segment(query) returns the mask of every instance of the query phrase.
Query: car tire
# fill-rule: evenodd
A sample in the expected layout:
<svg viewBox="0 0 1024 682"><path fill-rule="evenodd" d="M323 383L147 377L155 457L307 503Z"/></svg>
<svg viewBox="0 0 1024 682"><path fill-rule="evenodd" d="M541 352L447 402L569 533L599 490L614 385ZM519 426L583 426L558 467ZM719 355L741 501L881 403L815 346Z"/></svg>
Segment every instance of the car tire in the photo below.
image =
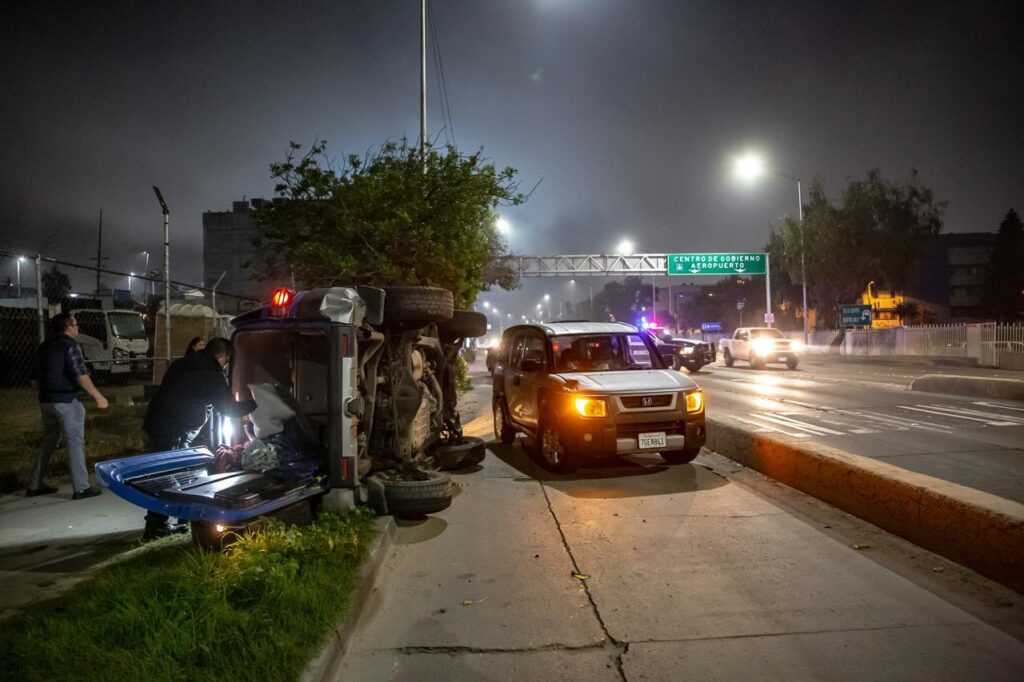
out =
<svg viewBox="0 0 1024 682"><path fill-rule="evenodd" d="M534 447L534 452L540 465L551 472L562 474L569 474L574 472L579 468L575 455L565 448L561 441L557 420L551 417L544 417L540 422Z"/></svg>
<svg viewBox="0 0 1024 682"><path fill-rule="evenodd" d="M677 465L690 463L697 457L700 452L701 448L700 447L693 449L686 449L661 453L662 457L667 463Z"/></svg>
<svg viewBox="0 0 1024 682"><path fill-rule="evenodd" d="M681 360L677 357L673 355L672 358L672 367L674 371L678 371L682 368L683 364Z"/></svg>
<svg viewBox="0 0 1024 682"><path fill-rule="evenodd" d="M393 286L385 288L385 301L383 318L385 323L400 323L412 321L427 323L431 322L440 323L451 320L454 312L454 298L451 292L442 288L422 286Z"/></svg>
<svg viewBox="0 0 1024 682"><path fill-rule="evenodd" d="M787 359L786 364L788 369L793 370L797 369L799 363L799 359L795 357L791 357Z"/></svg>
<svg viewBox="0 0 1024 682"><path fill-rule="evenodd" d="M507 409L503 399L497 398L492 402L492 408L494 431L495 438L503 444L510 445L514 443L516 435L516 431L509 422Z"/></svg>
<svg viewBox="0 0 1024 682"><path fill-rule="evenodd" d="M452 486L451 479L446 473L429 471L427 480L401 480L379 479L383 485L388 512L396 517L417 517L442 511L451 505L452 497Z"/></svg>
<svg viewBox="0 0 1024 682"><path fill-rule="evenodd" d="M487 333L487 319L485 315L476 311L455 310L450 320L439 324L439 333L442 339L475 338L482 336Z"/></svg>
<svg viewBox="0 0 1024 682"><path fill-rule="evenodd" d="M729 349L725 349L723 353L723 361L727 367L733 367L735 361Z"/></svg>
<svg viewBox="0 0 1024 682"><path fill-rule="evenodd" d="M485 454L485 445L482 439L474 437L463 437L459 442L435 446L430 453L438 463L438 467L443 471L457 470L478 464L483 461Z"/></svg>

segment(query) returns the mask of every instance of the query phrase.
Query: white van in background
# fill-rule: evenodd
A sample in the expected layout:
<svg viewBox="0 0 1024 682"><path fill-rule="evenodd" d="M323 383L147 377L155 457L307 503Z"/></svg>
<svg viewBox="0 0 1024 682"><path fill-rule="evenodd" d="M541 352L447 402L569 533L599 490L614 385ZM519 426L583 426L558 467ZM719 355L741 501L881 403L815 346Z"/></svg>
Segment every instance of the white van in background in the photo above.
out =
<svg viewBox="0 0 1024 682"><path fill-rule="evenodd" d="M70 311L78 321L79 329L78 341L82 347L91 372L100 376L120 375L149 373L152 368L150 345L142 315L136 311L124 310L79 309Z"/></svg>

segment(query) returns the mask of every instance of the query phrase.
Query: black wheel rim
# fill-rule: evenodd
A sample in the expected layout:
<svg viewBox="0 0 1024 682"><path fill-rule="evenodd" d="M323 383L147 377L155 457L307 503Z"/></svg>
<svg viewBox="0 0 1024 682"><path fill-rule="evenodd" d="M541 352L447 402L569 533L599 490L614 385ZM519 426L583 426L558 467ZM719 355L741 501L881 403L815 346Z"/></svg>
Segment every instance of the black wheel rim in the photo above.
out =
<svg viewBox="0 0 1024 682"><path fill-rule="evenodd" d="M544 458L550 465L557 466L561 464L564 459L564 450L562 447L557 429L549 426L543 428L541 436L541 451Z"/></svg>

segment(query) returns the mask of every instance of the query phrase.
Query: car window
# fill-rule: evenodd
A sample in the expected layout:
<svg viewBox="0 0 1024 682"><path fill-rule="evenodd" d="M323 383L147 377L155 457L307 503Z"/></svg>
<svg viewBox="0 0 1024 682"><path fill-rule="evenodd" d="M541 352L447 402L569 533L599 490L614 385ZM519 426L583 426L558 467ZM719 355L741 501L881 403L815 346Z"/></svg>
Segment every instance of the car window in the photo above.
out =
<svg viewBox="0 0 1024 682"><path fill-rule="evenodd" d="M778 329L772 328L764 328L762 329L758 329L752 330L752 336L755 338L784 338L783 334Z"/></svg>
<svg viewBox="0 0 1024 682"><path fill-rule="evenodd" d="M517 368L521 367L523 361L530 360L537 361L541 363L545 363L544 341L541 337L535 336L524 336L517 339L519 342L519 349L518 360L514 363Z"/></svg>
<svg viewBox="0 0 1024 682"><path fill-rule="evenodd" d="M106 323L105 317L103 313L89 312L75 312L73 314L79 325L79 333L96 339L102 342L106 342L107 338Z"/></svg>
<svg viewBox="0 0 1024 682"><path fill-rule="evenodd" d="M637 333L565 335L553 337L552 346L556 361L557 371L610 371L657 368L662 368L659 356L652 352L649 338Z"/></svg>
<svg viewBox="0 0 1024 682"><path fill-rule="evenodd" d="M136 313L126 312L113 312L109 314L113 335L119 338L130 339L146 339L146 332L142 316Z"/></svg>
<svg viewBox="0 0 1024 682"><path fill-rule="evenodd" d="M738 341L739 340L748 340L749 336L747 332L743 331L745 332L740 332L737 336Z"/></svg>

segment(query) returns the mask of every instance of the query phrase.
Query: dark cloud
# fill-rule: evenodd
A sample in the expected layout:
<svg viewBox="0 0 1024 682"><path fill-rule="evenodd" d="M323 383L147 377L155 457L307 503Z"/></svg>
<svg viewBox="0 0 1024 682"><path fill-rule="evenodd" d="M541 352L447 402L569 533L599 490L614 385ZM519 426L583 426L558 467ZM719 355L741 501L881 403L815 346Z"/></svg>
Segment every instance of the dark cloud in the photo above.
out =
<svg viewBox="0 0 1024 682"><path fill-rule="evenodd" d="M495 163L519 168L526 188L543 179L529 203L507 213L517 232L511 243L518 252L604 251L626 234L647 251L756 249L764 243L769 220L796 210L795 189L782 180L745 190L728 181L728 156L749 145L763 150L777 167L808 180L820 176L832 191L873 166L896 178L915 168L940 199L949 200L948 231L994 230L1007 208L1024 206L1020 158L1024 143L1021 59L1011 3L756 2L462 1L432 2L457 144L464 149L483 147ZM173 212L176 272L198 281L202 211L228 209L232 199L270 195L269 163L282 159L288 142L327 138L331 152L340 156L418 132L418 2L335 3L39 3L5 7L0 37L5 107L0 108L0 248L28 248L62 226L53 254L81 260L93 254L97 214L104 209L112 265L130 270L142 249L159 250L161 219L150 185L160 184ZM453 128L442 129L437 69L431 59L430 131L444 142Z"/></svg>

